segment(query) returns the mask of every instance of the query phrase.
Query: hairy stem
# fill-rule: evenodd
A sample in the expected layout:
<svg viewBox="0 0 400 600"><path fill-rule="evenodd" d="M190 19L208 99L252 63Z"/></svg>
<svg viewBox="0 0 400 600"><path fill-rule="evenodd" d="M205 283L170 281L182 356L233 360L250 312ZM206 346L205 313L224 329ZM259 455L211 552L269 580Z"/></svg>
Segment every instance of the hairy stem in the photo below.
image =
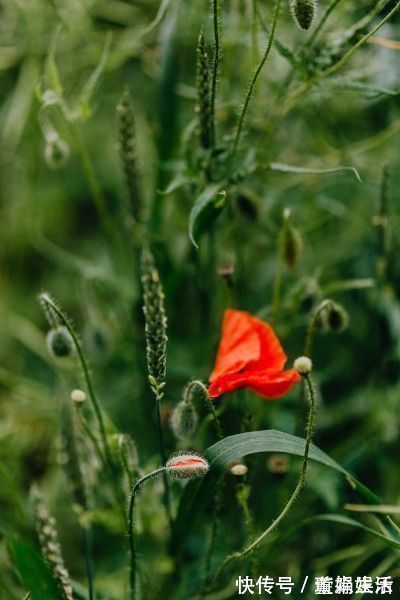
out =
<svg viewBox="0 0 400 600"><path fill-rule="evenodd" d="M212 143L214 147L216 144L216 130L215 115L216 93L218 76L220 56L221 51L220 44L219 19L219 0L212 0L213 12L213 22L214 44L214 52L212 70L211 95L211 107L212 129Z"/></svg>
<svg viewBox="0 0 400 600"><path fill-rule="evenodd" d="M236 155L239 145L243 127L246 115L254 90L257 80L267 60L271 50L274 38L278 20L281 4L281 0L277 0L271 31L265 52L251 80L248 88L246 94L242 110L240 115L232 150L232 162Z"/></svg>
<svg viewBox="0 0 400 600"><path fill-rule="evenodd" d="M129 544L130 554L129 594L130 600L135 600L136 596L136 581L137 559L134 525L134 515L135 499L136 495L140 490L145 481L162 473L164 475L167 467L162 467L144 476L135 483L131 491L128 513L127 535Z"/></svg>
<svg viewBox="0 0 400 600"><path fill-rule="evenodd" d="M307 391L310 404L306 428L306 436L302 467L300 476L297 484L288 502L280 514L266 530L248 546L242 551L235 553L230 556L223 562L216 575L215 579L218 579L222 573L231 563L244 558L253 552L279 525L288 513L297 499L306 480L309 453L313 432L316 410L316 397L312 381L309 374L303 376Z"/></svg>

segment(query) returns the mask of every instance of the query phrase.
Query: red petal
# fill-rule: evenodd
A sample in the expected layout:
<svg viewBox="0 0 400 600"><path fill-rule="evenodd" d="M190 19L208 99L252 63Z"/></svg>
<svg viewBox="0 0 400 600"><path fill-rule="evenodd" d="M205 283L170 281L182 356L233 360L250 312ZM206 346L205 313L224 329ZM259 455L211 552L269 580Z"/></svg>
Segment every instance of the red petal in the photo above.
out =
<svg viewBox="0 0 400 600"><path fill-rule="evenodd" d="M224 375L231 373L236 373L241 370L250 362L256 362L260 359L261 353L261 344L259 332L257 328L254 324L254 319L249 313L232 309L225 310L222 328L221 340L218 350L214 369L209 379L212 382Z"/></svg>
<svg viewBox="0 0 400 600"><path fill-rule="evenodd" d="M260 358L254 363L246 365L248 370L270 369L276 371L282 371L287 360L287 357L272 327L266 323L255 317L251 317L253 322L254 327L257 331L259 336L261 347L261 351Z"/></svg>
<svg viewBox="0 0 400 600"><path fill-rule="evenodd" d="M293 386L297 382L301 379L300 375L294 370L288 370L277 373L267 373L264 371L254 372L234 373L225 375L212 382L208 390L210 397L215 398L223 394L247 387L251 389L263 397L270 399L277 398L287 393Z"/></svg>

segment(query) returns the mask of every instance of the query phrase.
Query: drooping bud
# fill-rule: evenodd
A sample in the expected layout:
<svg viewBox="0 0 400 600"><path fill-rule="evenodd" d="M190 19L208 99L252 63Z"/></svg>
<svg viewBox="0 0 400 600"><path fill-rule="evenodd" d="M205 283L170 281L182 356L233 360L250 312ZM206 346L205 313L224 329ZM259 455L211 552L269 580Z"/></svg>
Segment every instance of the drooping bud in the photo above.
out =
<svg viewBox="0 0 400 600"><path fill-rule="evenodd" d="M316 14L317 8L317 0L291 0L290 2L292 14L295 21L301 29L306 30L310 29Z"/></svg>
<svg viewBox="0 0 400 600"><path fill-rule="evenodd" d="M339 333L346 329L348 325L349 321L348 314L344 307L337 303L332 301L326 307L322 314L323 321L328 329L334 332Z"/></svg>
<svg viewBox="0 0 400 600"><path fill-rule="evenodd" d="M193 435L196 429L198 422L198 416L193 403L190 398L186 398L177 404L172 413L170 422L173 432L178 439L185 439Z"/></svg>
<svg viewBox="0 0 400 600"><path fill-rule="evenodd" d="M313 366L311 359L305 356L301 356L294 360L293 368L299 373L299 374L303 376L308 374L311 373Z"/></svg>
<svg viewBox="0 0 400 600"><path fill-rule="evenodd" d="M289 209L285 209L283 216L284 221L283 226L280 232L278 240L279 248L281 256L286 265L291 269L295 267L300 257L303 247L303 242L299 231L291 224L290 219L291 214Z"/></svg>
<svg viewBox="0 0 400 600"><path fill-rule="evenodd" d="M58 326L49 331L46 338L46 342L48 350L51 355L56 358L64 358L73 355L75 351L75 346L71 335L68 330L65 326Z"/></svg>
<svg viewBox="0 0 400 600"><path fill-rule="evenodd" d="M170 457L166 464L166 469L168 474L175 478L182 479L188 479L203 476L209 471L209 464L205 458L198 454L192 452L188 453L179 453Z"/></svg>

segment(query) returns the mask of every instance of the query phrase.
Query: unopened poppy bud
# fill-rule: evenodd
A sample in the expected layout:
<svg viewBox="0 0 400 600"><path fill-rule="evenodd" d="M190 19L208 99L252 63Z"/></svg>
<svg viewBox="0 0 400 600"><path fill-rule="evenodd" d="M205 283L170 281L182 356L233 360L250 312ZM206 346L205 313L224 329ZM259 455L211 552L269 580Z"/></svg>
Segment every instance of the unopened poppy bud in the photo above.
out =
<svg viewBox="0 0 400 600"><path fill-rule="evenodd" d="M347 328L349 320L348 314L344 307L339 304L335 302L330 302L327 306L323 314L324 324L332 331L339 333Z"/></svg>
<svg viewBox="0 0 400 600"><path fill-rule="evenodd" d="M317 8L317 0L291 0L290 4L293 17L295 21L301 29L308 30L311 26L315 17Z"/></svg>
<svg viewBox="0 0 400 600"><path fill-rule="evenodd" d="M73 402L78 406L84 404L87 399L87 397L86 393L82 390L78 389L74 389L71 393L70 397Z"/></svg>
<svg viewBox="0 0 400 600"><path fill-rule="evenodd" d="M58 358L62 358L70 356L74 354L75 346L71 335L66 327L62 326L58 326L55 328L50 330L47 335L46 341L48 350L52 356Z"/></svg>
<svg viewBox="0 0 400 600"><path fill-rule="evenodd" d="M230 467L230 473L234 476L238 477L242 477L246 475L248 471L248 466L242 463L237 463L239 464L235 464Z"/></svg>
<svg viewBox="0 0 400 600"><path fill-rule="evenodd" d="M293 366L296 371L302 376L307 375L312 372L313 365L311 359L305 356L302 356L297 358L294 362Z"/></svg>
<svg viewBox="0 0 400 600"><path fill-rule="evenodd" d="M167 473L173 477L181 479L195 478L196 477L203 476L209 471L209 464L205 458L195 453L181 453L170 457L166 464Z"/></svg>
<svg viewBox="0 0 400 600"><path fill-rule="evenodd" d="M177 404L172 413L170 424L175 436L179 439L184 439L190 437L195 432L198 422L198 416L193 403L189 400L183 400Z"/></svg>
<svg viewBox="0 0 400 600"><path fill-rule="evenodd" d="M300 233L290 222L290 211L285 208L284 215L284 223L278 239L279 248L282 258L287 266L292 270L296 265L302 252L303 246L303 242Z"/></svg>

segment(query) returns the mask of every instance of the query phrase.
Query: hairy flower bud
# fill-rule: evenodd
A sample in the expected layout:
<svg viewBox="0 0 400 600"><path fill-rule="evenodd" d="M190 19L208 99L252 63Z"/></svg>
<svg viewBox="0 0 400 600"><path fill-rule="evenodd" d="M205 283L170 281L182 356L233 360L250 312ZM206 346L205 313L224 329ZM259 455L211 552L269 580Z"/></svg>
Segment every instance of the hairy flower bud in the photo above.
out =
<svg viewBox="0 0 400 600"><path fill-rule="evenodd" d="M317 6L317 0L291 0L290 4L293 17L295 21L302 29L306 30L310 29L316 14Z"/></svg>
<svg viewBox="0 0 400 600"><path fill-rule="evenodd" d="M230 473L234 476L238 477L242 477L246 475L248 471L248 466L242 463L238 463L233 465L230 468Z"/></svg>
<svg viewBox="0 0 400 600"><path fill-rule="evenodd" d="M166 464L167 473L175 478L184 479L193 478L205 475L209 469L209 464L205 458L195 453L189 452L191 453L180 453L170 457Z"/></svg>
<svg viewBox="0 0 400 600"><path fill-rule="evenodd" d="M285 264L291 269L295 267L300 257L303 247L303 241L300 233L290 222L290 212L287 208L284 212L284 221L283 226L279 235L278 241L280 253Z"/></svg>
<svg viewBox="0 0 400 600"><path fill-rule="evenodd" d="M185 399L178 403L172 413L170 423L175 436L179 439L184 439L190 437L195 432L198 422L198 416L194 405L190 399L189 400Z"/></svg>
<svg viewBox="0 0 400 600"><path fill-rule="evenodd" d="M72 401L78 406L84 404L87 399L87 397L86 393L82 390L78 389L73 389L70 395Z"/></svg>
<svg viewBox="0 0 400 600"><path fill-rule="evenodd" d="M48 350L51 355L56 358L62 358L70 356L74 354L75 348L73 340L68 330L65 326L58 326L50 330L47 335L46 340Z"/></svg>
<svg viewBox="0 0 400 600"><path fill-rule="evenodd" d="M343 330L347 328L349 320L348 314L344 307L339 304L335 302L330 302L327 306L323 313L323 321L327 328L332 331L338 333L342 332Z"/></svg>
<svg viewBox="0 0 400 600"><path fill-rule="evenodd" d="M313 365L311 359L305 356L302 356L297 358L294 362L293 366L296 371L302 376L307 375L312 372Z"/></svg>

